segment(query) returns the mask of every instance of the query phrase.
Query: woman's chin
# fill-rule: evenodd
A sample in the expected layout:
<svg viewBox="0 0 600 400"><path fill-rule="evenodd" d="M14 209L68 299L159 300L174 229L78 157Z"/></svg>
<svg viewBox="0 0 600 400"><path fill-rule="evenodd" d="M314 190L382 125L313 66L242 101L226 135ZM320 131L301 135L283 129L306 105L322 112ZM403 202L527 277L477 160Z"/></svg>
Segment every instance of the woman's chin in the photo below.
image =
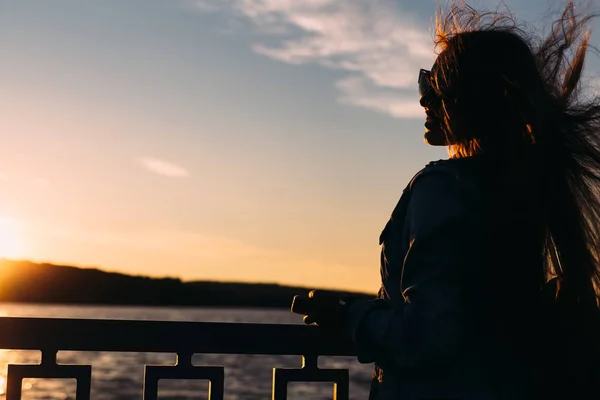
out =
<svg viewBox="0 0 600 400"><path fill-rule="evenodd" d="M434 130L426 128L426 131L424 135L424 140L428 145L435 146L444 146L448 145L447 137L442 130L436 129Z"/></svg>

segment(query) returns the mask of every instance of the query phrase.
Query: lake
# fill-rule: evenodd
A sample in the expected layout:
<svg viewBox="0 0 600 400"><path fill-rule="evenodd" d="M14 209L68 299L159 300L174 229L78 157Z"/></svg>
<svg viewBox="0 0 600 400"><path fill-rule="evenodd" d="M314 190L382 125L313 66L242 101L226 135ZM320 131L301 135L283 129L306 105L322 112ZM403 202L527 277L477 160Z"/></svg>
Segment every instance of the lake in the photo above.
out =
<svg viewBox="0 0 600 400"><path fill-rule="evenodd" d="M113 307L0 304L0 316L27 317L117 319L176 321L302 324L301 317L284 310L202 308ZM175 365L175 354L148 353L82 352L60 351L57 358L58 363L92 365L92 384L91 399L96 400L137 400L142 399L143 365ZM225 369L225 399L238 400L271 400L272 367L301 367L301 356L241 355L196 354L193 358L193 365L223 365ZM318 365L323 368L348 368L350 372L350 398L354 400L366 400L373 366L358 364L354 357L321 357ZM23 383L23 400L51 399L68 400L75 398L75 380L51 379L26 379ZM166 400L189 399L207 399L208 381L162 380L159 384L159 398ZM295 383L289 385L288 399L303 400L332 399L332 383L313 383L305 384ZM39 363L41 358L40 351L20 351L0 350L0 396L4 396L7 367L8 363Z"/></svg>

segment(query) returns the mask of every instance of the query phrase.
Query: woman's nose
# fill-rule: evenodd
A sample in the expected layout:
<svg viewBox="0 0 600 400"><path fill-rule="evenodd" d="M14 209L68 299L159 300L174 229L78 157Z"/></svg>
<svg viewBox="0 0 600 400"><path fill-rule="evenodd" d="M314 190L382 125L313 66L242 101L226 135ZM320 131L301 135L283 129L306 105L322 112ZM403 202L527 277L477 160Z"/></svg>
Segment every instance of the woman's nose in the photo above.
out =
<svg viewBox="0 0 600 400"><path fill-rule="evenodd" d="M436 104L440 103L439 99L435 92L433 90L429 90L420 98L419 103L423 108L435 108Z"/></svg>
<svg viewBox="0 0 600 400"><path fill-rule="evenodd" d="M432 90L430 90L424 94L420 99L419 101L420 105L424 108L430 107L432 104L435 97Z"/></svg>

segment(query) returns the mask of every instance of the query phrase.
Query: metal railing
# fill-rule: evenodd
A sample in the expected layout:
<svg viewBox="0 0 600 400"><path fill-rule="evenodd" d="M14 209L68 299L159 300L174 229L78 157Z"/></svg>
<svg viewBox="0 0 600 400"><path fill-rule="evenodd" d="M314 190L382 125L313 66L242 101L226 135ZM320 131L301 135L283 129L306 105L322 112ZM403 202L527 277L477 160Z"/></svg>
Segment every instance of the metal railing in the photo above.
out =
<svg viewBox="0 0 600 400"><path fill-rule="evenodd" d="M9 364L7 377L6 400L20 400L22 380L26 378L73 378L77 380L76 400L90 400L92 365L66 365L57 363L57 351L155 352L177 354L177 365L144 366L143 400L158 400L158 381L162 379L200 379L209 381L209 400L222 400L224 393L224 366L192 366L192 355L198 353L221 354L299 355L303 357L302 368L273 368L272 385L272 400L283 400L287 398L287 383L292 382L331 382L333 386L334 400L349 400L349 371L345 369L322 369L318 367L317 360L319 356L350 356L354 354L351 339L338 331L311 326L263 324L144 321L119 320L63 319L2 317L0 321L0 349L15 350L40 350L42 354L41 364Z"/></svg>

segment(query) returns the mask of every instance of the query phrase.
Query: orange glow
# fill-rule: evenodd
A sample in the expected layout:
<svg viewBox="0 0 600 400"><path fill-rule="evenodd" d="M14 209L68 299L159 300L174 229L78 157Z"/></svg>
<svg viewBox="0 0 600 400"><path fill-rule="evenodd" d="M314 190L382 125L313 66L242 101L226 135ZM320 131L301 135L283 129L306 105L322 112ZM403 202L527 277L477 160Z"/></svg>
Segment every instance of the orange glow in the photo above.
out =
<svg viewBox="0 0 600 400"><path fill-rule="evenodd" d="M20 239L17 230L17 223L13 220L9 218L0 218L0 258L15 258L20 256L22 251Z"/></svg>

